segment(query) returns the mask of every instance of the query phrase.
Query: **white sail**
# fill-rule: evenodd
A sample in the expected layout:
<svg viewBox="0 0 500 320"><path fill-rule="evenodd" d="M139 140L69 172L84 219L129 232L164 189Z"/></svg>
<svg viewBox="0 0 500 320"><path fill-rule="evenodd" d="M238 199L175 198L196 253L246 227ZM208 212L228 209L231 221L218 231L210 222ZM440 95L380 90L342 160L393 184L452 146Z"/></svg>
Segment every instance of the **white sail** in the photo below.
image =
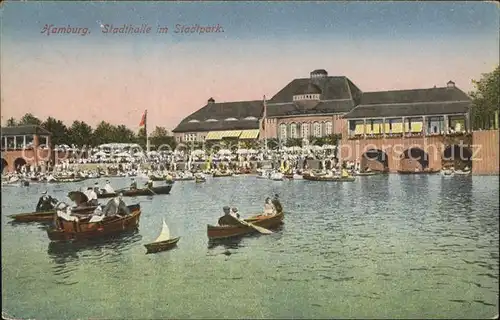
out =
<svg viewBox="0 0 500 320"><path fill-rule="evenodd" d="M168 227L164 220L163 223L163 227L161 232L157 239L153 242L158 242L165 241L170 239L170 232Z"/></svg>

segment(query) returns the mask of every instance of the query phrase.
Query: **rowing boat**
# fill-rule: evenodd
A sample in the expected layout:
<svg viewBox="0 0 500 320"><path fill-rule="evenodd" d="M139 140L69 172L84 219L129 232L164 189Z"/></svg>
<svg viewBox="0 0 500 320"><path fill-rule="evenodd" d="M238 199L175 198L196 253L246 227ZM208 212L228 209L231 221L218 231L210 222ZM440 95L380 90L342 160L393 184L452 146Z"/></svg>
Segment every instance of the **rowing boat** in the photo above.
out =
<svg viewBox="0 0 500 320"><path fill-rule="evenodd" d="M47 235L51 241L76 241L81 240L102 238L108 236L136 229L138 228L141 211L139 203L134 205L127 206L130 211L130 214L123 216L107 216L102 221L96 222L90 222L85 219L78 221L67 221L61 218L56 219L56 226L51 228L47 229Z"/></svg>
<svg viewBox="0 0 500 320"><path fill-rule="evenodd" d="M398 174L407 175L424 174L435 174L440 172L440 170L427 170L419 171L415 171L397 170Z"/></svg>
<svg viewBox="0 0 500 320"><path fill-rule="evenodd" d="M374 171L371 171L367 172L359 172L352 174L355 176L370 176L377 175L378 173Z"/></svg>
<svg viewBox="0 0 500 320"><path fill-rule="evenodd" d="M150 253L154 253L171 249L175 247L180 238L181 237L171 238L170 237L170 232L168 227L164 220L162 230L160 234L154 242L147 244L143 245L145 246L147 250L146 254Z"/></svg>
<svg viewBox="0 0 500 320"><path fill-rule="evenodd" d="M124 197L125 197L148 196L164 194L169 194L172 188L172 184L168 184L168 185L149 188L129 190L127 190L120 192ZM98 198L110 198L118 196L118 193L114 192L116 193L105 193L97 194Z"/></svg>
<svg viewBox="0 0 500 320"><path fill-rule="evenodd" d="M257 231L250 226L242 224L239 225L223 226L219 226L207 225L207 235L210 240L221 239L225 239L242 236L243 235L254 233ZM277 227L283 223L284 215L283 211L271 216L258 215L242 220L247 223L250 223L256 226L268 229L272 229Z"/></svg>
<svg viewBox="0 0 500 320"><path fill-rule="evenodd" d="M53 217L57 210L50 210L48 211L38 212L20 213L7 216L17 222L48 222L53 221ZM92 212L98 207L94 206L86 207L73 208L72 211L74 213L81 213Z"/></svg>
<svg viewBox="0 0 500 320"><path fill-rule="evenodd" d="M228 173L213 173L213 176L214 178L219 177L229 177L233 175L234 174L230 172Z"/></svg>
<svg viewBox="0 0 500 320"><path fill-rule="evenodd" d="M54 180L47 181L47 183L68 183L77 182L81 182L87 179L85 178L57 178Z"/></svg>
<svg viewBox="0 0 500 320"><path fill-rule="evenodd" d="M347 177L323 176L313 176L308 174L304 174L303 177L304 180L314 181L331 182L351 182L355 181L355 178L351 176Z"/></svg>

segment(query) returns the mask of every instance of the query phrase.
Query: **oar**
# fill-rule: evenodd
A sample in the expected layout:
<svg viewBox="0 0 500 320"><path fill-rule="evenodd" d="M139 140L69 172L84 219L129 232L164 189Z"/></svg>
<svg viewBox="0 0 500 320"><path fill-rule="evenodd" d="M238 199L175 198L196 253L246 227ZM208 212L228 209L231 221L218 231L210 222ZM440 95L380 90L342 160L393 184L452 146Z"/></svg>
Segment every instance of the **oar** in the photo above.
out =
<svg viewBox="0 0 500 320"><path fill-rule="evenodd" d="M156 195L158 194L153 191L153 190L148 187L147 189L152 193L154 194L152 195Z"/></svg>
<svg viewBox="0 0 500 320"><path fill-rule="evenodd" d="M267 229L253 224L245 221L241 219L236 218L240 223L246 226L250 227L263 234L270 234L274 233L272 231Z"/></svg>

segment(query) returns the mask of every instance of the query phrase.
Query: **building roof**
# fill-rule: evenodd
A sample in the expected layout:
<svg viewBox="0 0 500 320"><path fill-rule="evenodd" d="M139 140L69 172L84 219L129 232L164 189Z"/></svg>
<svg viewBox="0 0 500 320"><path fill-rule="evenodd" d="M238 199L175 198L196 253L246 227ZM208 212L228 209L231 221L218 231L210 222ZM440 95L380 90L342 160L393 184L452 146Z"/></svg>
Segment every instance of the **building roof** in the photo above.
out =
<svg viewBox="0 0 500 320"><path fill-rule="evenodd" d="M226 102L219 103L210 101L203 107L182 120L180 124L172 131L177 133L182 132L221 130L242 130L259 128L258 119L262 117L263 109L263 100L255 100L253 101L248 101ZM233 118L232 120L225 120Z"/></svg>
<svg viewBox="0 0 500 320"><path fill-rule="evenodd" d="M471 105L471 103L467 101L460 101L456 102L439 102L435 103L431 102L417 103L393 104L359 105L343 117L347 119L372 118L414 116L420 116L427 115L425 116L452 114L464 114L468 112Z"/></svg>
<svg viewBox="0 0 500 320"><path fill-rule="evenodd" d="M421 89L372 92L363 93L360 104L350 112L343 117L347 119L362 118L394 117L432 115L455 114L460 114L467 113L471 105L471 99L462 91L455 87L444 87L439 88Z"/></svg>
<svg viewBox="0 0 500 320"><path fill-rule="evenodd" d="M437 88L419 89L371 92L366 92L362 94L360 105L373 104L382 104L405 103L428 102L460 101L470 101L470 98L461 90L455 87L441 87Z"/></svg>
<svg viewBox="0 0 500 320"><path fill-rule="evenodd" d="M4 136L9 136L34 135L51 135L51 132L40 126L34 125L23 125L21 126L5 127L1 127L1 135Z"/></svg>
<svg viewBox="0 0 500 320"><path fill-rule="evenodd" d="M206 122L182 123L176 128L172 131L177 133L188 132L218 131L237 130L244 130L259 129L259 120L247 120L229 121L225 121L221 120L214 122Z"/></svg>
<svg viewBox="0 0 500 320"><path fill-rule="evenodd" d="M349 112L354 106L354 102L351 100L319 101L305 100L307 101L297 101L285 104L271 105L267 107L267 117L273 117L299 115L327 114L344 113Z"/></svg>
<svg viewBox="0 0 500 320"><path fill-rule="evenodd" d="M330 77L332 76L324 76L326 77L312 78L305 78L295 79L288 84L268 101L268 105L280 103L284 103L293 102L293 96L307 93L311 85L319 89L317 93L321 93L321 100L336 100L353 99L354 96L360 96L361 91L346 77L342 76Z"/></svg>

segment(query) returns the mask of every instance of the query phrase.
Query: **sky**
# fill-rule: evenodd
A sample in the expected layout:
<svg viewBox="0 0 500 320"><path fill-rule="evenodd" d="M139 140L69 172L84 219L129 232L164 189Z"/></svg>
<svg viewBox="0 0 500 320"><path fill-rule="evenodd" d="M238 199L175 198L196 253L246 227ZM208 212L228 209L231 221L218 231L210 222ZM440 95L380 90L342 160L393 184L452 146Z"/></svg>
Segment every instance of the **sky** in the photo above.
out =
<svg viewBox="0 0 500 320"><path fill-rule="evenodd" d="M259 100L273 95L295 78L307 78L313 69L326 69L331 76L346 76L363 91L394 90L443 86L452 79L465 93L473 89L471 79L479 79L481 74L492 71L499 62L499 6L492 2L176 2L3 2L0 9L1 28L0 33L1 119L3 124L11 117L20 118L26 113L32 113L43 120L50 115L70 125L75 120L82 120L94 126L101 121L125 125L137 131L143 111L148 109L148 129L159 125L171 130L185 117L205 105L210 96L219 101ZM130 24L136 27L151 26L150 33L114 34L104 31ZM206 28L207 33L176 33L176 25L192 26L197 24ZM70 27L78 33L51 33L54 27ZM158 33L158 27L168 28L168 32ZM89 32L82 36L85 27Z"/></svg>

